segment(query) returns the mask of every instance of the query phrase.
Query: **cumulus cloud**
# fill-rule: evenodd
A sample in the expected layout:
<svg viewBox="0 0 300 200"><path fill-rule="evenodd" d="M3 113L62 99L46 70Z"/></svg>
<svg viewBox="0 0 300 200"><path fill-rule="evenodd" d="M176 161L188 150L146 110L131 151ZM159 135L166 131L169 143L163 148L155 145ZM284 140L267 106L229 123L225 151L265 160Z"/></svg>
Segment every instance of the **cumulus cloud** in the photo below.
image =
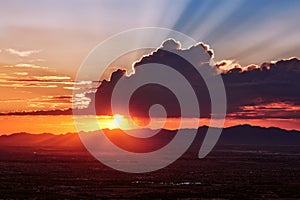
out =
<svg viewBox="0 0 300 200"><path fill-rule="evenodd" d="M20 51L12 48L8 48L7 50L6 48L6 52L11 53L9 54L16 55L22 57L27 57L32 55L33 54L39 53L42 51L40 50L34 50Z"/></svg>
<svg viewBox="0 0 300 200"><path fill-rule="evenodd" d="M173 51L180 55L191 56L193 63L198 67L204 67L211 71L218 71L222 76L227 94L228 112L228 116L233 117L240 118L241 114L245 118L251 118L284 117L293 118L300 117L300 112L298 108L300 108L300 81L299 77L300 73L300 61L295 58L273 62L266 62L259 66L255 65L251 65L243 67L233 60L225 60L218 62L212 68L209 64L214 55L213 51L205 44L200 43L187 49L181 49L180 44L171 39L164 42L158 50L144 57L134 64L135 72L132 76L139 76L139 70L143 68L143 64L152 63L160 63L171 67L177 70L185 76L192 79L191 83L194 89L200 94L198 99L200 103L201 117L210 117L210 100L207 88L202 78L198 76L188 67L188 63L172 53ZM135 114L140 115L145 115L145 111L143 107L149 108L149 105L158 101L162 102L170 108L171 116L177 117L176 108L177 104L166 91L161 88L151 86L142 88L147 91L135 96L135 107ZM103 81L97 90L96 95L96 109L98 114L111 114L110 104L110 100L113 89L119 79L127 73L123 70L118 70L111 74L111 81ZM275 105L285 105L285 109L275 111L271 107ZM172 82L172 76L166 78ZM288 106L296 109L287 109ZM102 102L97 104L97 99ZM210 73L212 77L215 73Z"/></svg>
<svg viewBox="0 0 300 200"><path fill-rule="evenodd" d="M132 76L139 77L140 72L145 69L145 64L151 64L146 66L148 67L152 67L155 74L155 65L150 65L154 63L157 63L171 67L183 75L192 86L200 103L199 105L201 112L201 116L208 116L210 112L210 101L207 88L202 78L194 66L201 68L204 73L212 75L217 73L217 69L210 65L213 57L213 52L209 47L203 43L199 43L186 49L180 49L180 43L172 39L168 39L162 43L160 48L148 55L143 56L140 60L133 65L135 73L128 78L129 80ZM148 114L147 108L154 104L159 104L164 106L168 112L169 117L180 117L180 109L178 109L178 102L176 101L173 93L167 89L156 85L145 85L138 94L136 94L132 100L133 107L131 113L137 116L143 117ZM110 106L112 93L116 84L121 77L126 76L126 70L118 70L111 74L110 81L104 80L99 86L95 95L96 112L100 115L108 115L112 114ZM165 77L170 83L181 87L173 77ZM122 98L116 101L122 102ZM190 116L194 118L199 116ZM184 87L180 90L183 91ZM122 113L121 109L119 112Z"/></svg>
<svg viewBox="0 0 300 200"><path fill-rule="evenodd" d="M241 66L236 60L222 60L216 63L216 67L217 67L219 72L224 74L229 73L236 71L242 72L245 71L249 71L260 68L260 66L253 64L249 65L245 67Z"/></svg>
<svg viewBox="0 0 300 200"><path fill-rule="evenodd" d="M179 55L183 58L187 58L190 62L191 60L194 66L200 66L205 63L210 63L211 60L214 56L213 50L206 44L202 43L198 43L192 46L187 49L181 49L181 45L179 41L175 41L174 39L169 39L163 42L163 43L156 53L160 53L162 57L163 56L162 52L158 52L161 50L161 51L165 50L167 52L173 52Z"/></svg>
<svg viewBox="0 0 300 200"><path fill-rule="evenodd" d="M173 39L169 39L164 42L163 43L160 48L161 49L168 51L179 50L181 48L181 44Z"/></svg>
<svg viewBox="0 0 300 200"><path fill-rule="evenodd" d="M237 64L235 60L222 60L218 62L217 61L216 66L220 72L221 73L226 73L231 70L234 69L240 69L242 70L241 64L240 66L238 63Z"/></svg>

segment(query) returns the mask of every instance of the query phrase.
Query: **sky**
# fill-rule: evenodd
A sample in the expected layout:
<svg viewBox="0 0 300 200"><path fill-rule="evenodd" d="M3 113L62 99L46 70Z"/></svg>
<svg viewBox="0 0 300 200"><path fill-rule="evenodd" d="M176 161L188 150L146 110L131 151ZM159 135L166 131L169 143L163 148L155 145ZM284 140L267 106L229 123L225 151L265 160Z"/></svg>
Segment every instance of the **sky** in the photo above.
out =
<svg viewBox="0 0 300 200"><path fill-rule="evenodd" d="M0 13L0 93L1 113L61 109L67 109L71 107L73 90L77 88L95 88L95 82L74 82L76 74L83 61L95 46L109 37L122 31L134 28L151 27L162 27L179 31L191 37L197 41L207 43L214 52L214 60L218 63L225 62L227 67L231 68L237 66L245 67L253 64L258 66L266 62L273 62L298 56L300 52L300 16L299 11L300 1L294 0L285 1L277 0L233 0L227 1L209 0L179 0L175 2L171 0L126 0L93 0L89 1L81 0L47 0L43 1L31 0L5 0L1 2ZM85 96L76 96L74 101L89 102ZM139 59L134 57L126 61L122 61L117 64L130 65L132 60ZM265 102L267 107L271 102Z"/></svg>

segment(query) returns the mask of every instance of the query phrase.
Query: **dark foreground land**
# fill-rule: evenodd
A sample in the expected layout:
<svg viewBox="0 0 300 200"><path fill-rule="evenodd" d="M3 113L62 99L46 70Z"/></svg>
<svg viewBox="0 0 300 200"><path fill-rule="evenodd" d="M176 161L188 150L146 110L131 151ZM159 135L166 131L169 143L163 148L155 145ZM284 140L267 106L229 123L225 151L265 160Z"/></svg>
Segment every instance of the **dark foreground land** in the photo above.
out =
<svg viewBox="0 0 300 200"><path fill-rule="evenodd" d="M33 147L23 147L1 146L0 151L0 199L123 199L239 199L300 199L300 146L261 146L245 145L241 146L219 145L205 159L199 160L196 156L196 151L190 151L179 160L166 168L155 172L144 174L129 174L115 171L104 166L97 161L82 148L65 147L61 148Z"/></svg>
<svg viewBox="0 0 300 200"><path fill-rule="evenodd" d="M300 199L300 131L288 131L276 128L270 128L252 127L248 125L224 128L218 143L212 152L205 158L200 160L197 156L205 134L207 127L199 128L195 139L189 150L178 160L166 168L154 172L143 174L132 174L115 171L103 165L92 157L84 148L77 134L54 135L50 134L33 135L25 133L21 133L8 136L0 136L0 199L240 199ZM162 138L152 141L155 144L167 139L173 132L165 130Z"/></svg>

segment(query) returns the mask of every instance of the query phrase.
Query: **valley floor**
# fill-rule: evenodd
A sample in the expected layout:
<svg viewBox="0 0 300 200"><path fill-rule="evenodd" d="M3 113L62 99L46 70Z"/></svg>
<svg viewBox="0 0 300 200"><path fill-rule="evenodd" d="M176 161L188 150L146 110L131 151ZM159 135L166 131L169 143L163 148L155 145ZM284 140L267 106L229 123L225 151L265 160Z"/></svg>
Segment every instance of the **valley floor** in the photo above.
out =
<svg viewBox="0 0 300 200"><path fill-rule="evenodd" d="M285 146L269 147L247 146L218 146L206 158L201 160L197 158L196 149L191 149L180 159L168 167L155 172L143 174L129 174L115 171L98 162L83 149L66 148L27 147L0 147L0 199L118 199L176 199L253 199L300 199L300 146Z"/></svg>

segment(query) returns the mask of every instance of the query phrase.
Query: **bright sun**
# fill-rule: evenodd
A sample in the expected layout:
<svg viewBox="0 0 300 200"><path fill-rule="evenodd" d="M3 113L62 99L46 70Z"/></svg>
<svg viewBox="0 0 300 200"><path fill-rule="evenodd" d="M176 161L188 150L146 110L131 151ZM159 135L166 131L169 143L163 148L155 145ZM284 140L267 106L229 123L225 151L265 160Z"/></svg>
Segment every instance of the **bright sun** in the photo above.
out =
<svg viewBox="0 0 300 200"><path fill-rule="evenodd" d="M121 127L122 126L124 117L122 115L116 114L113 116L114 121L113 119L113 121L115 125L116 129L118 127Z"/></svg>
<svg viewBox="0 0 300 200"><path fill-rule="evenodd" d="M110 130L114 129L118 129L127 130L132 128L133 127L131 122L128 118L124 116L119 114L116 114L112 116L99 116L98 119L98 124L100 129L110 129Z"/></svg>

